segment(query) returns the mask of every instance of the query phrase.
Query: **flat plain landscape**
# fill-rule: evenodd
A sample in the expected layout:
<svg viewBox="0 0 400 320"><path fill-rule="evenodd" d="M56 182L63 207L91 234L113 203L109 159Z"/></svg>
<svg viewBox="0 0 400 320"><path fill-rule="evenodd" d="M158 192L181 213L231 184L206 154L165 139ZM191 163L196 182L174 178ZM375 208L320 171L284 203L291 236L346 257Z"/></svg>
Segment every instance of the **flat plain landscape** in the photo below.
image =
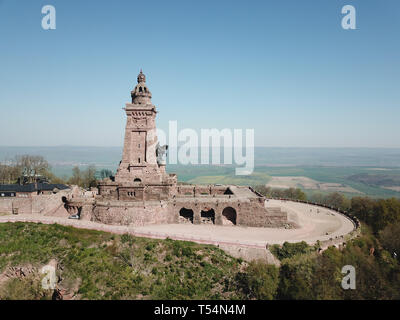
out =
<svg viewBox="0 0 400 320"><path fill-rule="evenodd" d="M349 196L392 197L400 197L400 149L376 148L283 148L255 147L255 165L254 172L248 176L241 176L235 175L235 166L229 165L171 165L167 163L167 171L171 173L177 173L180 182L199 184L208 184L265 185L274 188L300 188L308 194L317 193L326 194L332 192L340 192ZM115 172L122 155L122 147L86 147L59 146L55 147L0 147L0 162L9 163L16 155L27 154L44 156L51 164L53 173L61 177L71 177L73 167L77 166L84 168L90 165L95 165L98 170L109 169Z"/></svg>

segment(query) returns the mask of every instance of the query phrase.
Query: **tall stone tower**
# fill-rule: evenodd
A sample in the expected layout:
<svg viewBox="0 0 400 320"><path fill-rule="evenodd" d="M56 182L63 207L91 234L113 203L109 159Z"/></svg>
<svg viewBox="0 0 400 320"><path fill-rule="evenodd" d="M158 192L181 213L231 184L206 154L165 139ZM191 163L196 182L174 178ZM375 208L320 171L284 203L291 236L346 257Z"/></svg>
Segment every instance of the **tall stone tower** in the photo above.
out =
<svg viewBox="0 0 400 320"><path fill-rule="evenodd" d="M157 114L156 107L152 104L151 99L152 95L146 84L146 78L141 70L137 78L137 84L131 93L131 103L127 103L125 109L127 118L126 123L125 133L123 155L115 179L116 183L128 185L135 184L153 184L160 185L166 183L169 177L165 172L165 164L157 160L157 148L158 144L155 119Z"/></svg>

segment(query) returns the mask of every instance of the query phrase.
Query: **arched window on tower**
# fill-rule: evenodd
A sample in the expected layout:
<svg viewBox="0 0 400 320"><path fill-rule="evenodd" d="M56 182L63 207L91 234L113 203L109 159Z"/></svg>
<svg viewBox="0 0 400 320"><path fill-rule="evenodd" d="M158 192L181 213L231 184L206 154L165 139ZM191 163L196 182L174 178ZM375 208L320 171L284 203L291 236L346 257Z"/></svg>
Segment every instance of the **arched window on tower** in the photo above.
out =
<svg viewBox="0 0 400 320"><path fill-rule="evenodd" d="M142 92L143 88L142 90L142 87L139 87L139 92Z"/></svg>

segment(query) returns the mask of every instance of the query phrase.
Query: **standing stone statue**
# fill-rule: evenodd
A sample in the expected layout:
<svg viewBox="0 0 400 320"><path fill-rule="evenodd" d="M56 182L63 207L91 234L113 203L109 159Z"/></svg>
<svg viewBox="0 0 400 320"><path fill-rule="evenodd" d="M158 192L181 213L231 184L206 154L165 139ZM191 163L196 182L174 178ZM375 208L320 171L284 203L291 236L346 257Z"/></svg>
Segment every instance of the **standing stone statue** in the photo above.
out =
<svg viewBox="0 0 400 320"><path fill-rule="evenodd" d="M159 142L158 144L157 142L156 151L157 163L160 165L166 165L166 161L165 157L168 149L168 145L160 146Z"/></svg>

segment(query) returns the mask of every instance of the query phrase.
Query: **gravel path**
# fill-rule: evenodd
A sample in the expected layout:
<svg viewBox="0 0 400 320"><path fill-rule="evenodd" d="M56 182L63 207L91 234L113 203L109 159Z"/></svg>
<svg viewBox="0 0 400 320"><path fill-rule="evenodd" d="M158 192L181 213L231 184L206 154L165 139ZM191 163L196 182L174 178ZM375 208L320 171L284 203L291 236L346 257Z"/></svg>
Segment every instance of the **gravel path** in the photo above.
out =
<svg viewBox="0 0 400 320"><path fill-rule="evenodd" d="M62 217L57 217L38 215L12 215L0 216L0 222L29 222L49 224L57 223L57 224L79 228L91 229L119 234L128 233L136 236L163 239L168 237L172 239L192 241L199 243L219 245L230 245L254 248L265 248L266 244L281 244L286 241L291 242L305 241L310 244L332 238L343 236L353 231L354 225L350 219L334 211L311 205L289 201L269 200L265 205L273 207L279 206L288 213L290 219L300 225L299 229L256 228L250 227L180 224L151 225L139 227L109 225L88 221L73 220Z"/></svg>

